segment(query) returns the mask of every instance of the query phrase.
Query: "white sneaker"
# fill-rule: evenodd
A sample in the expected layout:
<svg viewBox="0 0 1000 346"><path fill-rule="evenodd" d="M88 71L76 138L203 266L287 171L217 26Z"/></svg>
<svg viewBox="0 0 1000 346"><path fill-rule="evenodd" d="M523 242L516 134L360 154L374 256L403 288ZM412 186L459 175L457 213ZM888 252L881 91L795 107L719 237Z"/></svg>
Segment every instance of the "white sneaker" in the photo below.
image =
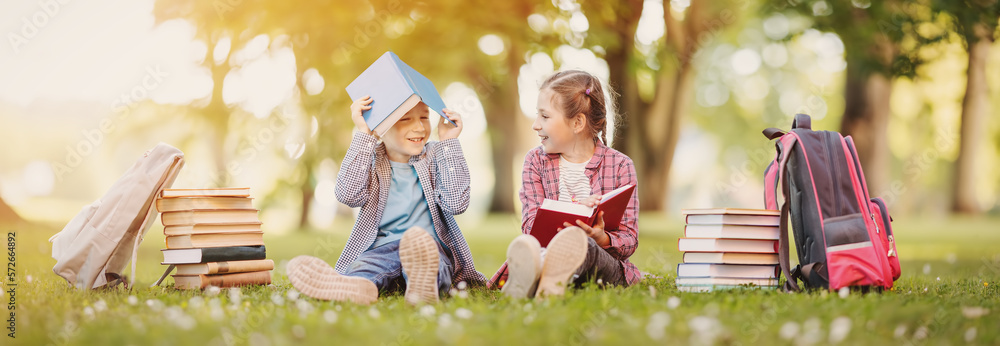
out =
<svg viewBox="0 0 1000 346"><path fill-rule="evenodd" d="M541 298L548 296L563 295L572 276L583 263L586 257L587 243L587 234L578 227L569 227L558 232L550 242L546 250L546 255L536 293L536 297Z"/></svg>
<svg viewBox="0 0 1000 346"><path fill-rule="evenodd" d="M527 298L534 296L542 268L540 254L541 249L539 243L536 238L530 235L522 234L514 239L510 244L507 251L507 266L508 276L506 281L501 290L505 294L510 297L516 299Z"/></svg>
<svg viewBox="0 0 1000 346"><path fill-rule="evenodd" d="M324 261L318 258L310 256L297 256L288 262L286 269L288 277L295 289L307 296L317 299L339 301L351 301L358 304L370 304L376 301L378 296L378 290L374 283L366 279L358 277L344 276L338 273Z"/></svg>
<svg viewBox="0 0 1000 346"><path fill-rule="evenodd" d="M406 290L404 296L407 302L414 305L422 303L430 304L437 303L439 299L438 285L439 253L436 242L427 231L415 226L405 232L400 242L399 255L401 263L407 277Z"/></svg>

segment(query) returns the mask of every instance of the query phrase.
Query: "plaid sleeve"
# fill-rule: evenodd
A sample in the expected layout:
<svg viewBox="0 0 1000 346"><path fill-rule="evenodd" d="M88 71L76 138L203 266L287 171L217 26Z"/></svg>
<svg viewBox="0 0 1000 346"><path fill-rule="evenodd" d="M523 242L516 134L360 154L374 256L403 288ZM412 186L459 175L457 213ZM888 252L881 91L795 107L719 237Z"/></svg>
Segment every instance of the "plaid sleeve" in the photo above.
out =
<svg viewBox="0 0 1000 346"><path fill-rule="evenodd" d="M370 185L374 182L373 176L374 172L373 168L375 157L375 149L378 144L378 139L373 135L355 131L346 155L339 169L336 182L335 191L338 200L352 208L360 207L368 200L368 196L371 190Z"/></svg>
<svg viewBox="0 0 1000 346"><path fill-rule="evenodd" d="M638 245L637 235L638 223L638 213L639 207L637 178L634 166L631 160L626 157L618 166L615 173L616 186L620 187L630 184L637 184L634 190L623 216L618 230L606 230L610 239L610 246L606 248L607 252L617 259L624 261L628 259L635 251Z"/></svg>
<svg viewBox="0 0 1000 346"><path fill-rule="evenodd" d="M440 142L432 143L429 149L429 154L436 169L437 174L434 192L437 204L445 211L453 215L461 214L467 209L471 196L471 181L469 169L463 153L462 147L458 139L450 139Z"/></svg>
<svg viewBox="0 0 1000 346"><path fill-rule="evenodd" d="M539 148L530 151L526 156L522 171L522 184L519 195L522 205L522 234L529 234L530 228L534 221L536 212L545 198L544 185L542 181L543 167Z"/></svg>

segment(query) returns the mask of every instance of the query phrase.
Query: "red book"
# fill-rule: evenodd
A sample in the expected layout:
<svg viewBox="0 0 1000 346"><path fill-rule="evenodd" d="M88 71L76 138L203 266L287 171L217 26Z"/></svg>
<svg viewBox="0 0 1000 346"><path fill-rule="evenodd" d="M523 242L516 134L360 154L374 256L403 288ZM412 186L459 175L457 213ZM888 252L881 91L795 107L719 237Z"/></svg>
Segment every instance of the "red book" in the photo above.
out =
<svg viewBox="0 0 1000 346"><path fill-rule="evenodd" d="M576 225L576 220L580 220L589 225L595 225L598 213L604 211L604 230L619 230L620 223L636 185L626 185L603 195L598 205L594 207L589 207L579 204L548 199L545 199L539 208L529 233L537 239L542 247L546 247L559 229L564 227L564 221Z"/></svg>

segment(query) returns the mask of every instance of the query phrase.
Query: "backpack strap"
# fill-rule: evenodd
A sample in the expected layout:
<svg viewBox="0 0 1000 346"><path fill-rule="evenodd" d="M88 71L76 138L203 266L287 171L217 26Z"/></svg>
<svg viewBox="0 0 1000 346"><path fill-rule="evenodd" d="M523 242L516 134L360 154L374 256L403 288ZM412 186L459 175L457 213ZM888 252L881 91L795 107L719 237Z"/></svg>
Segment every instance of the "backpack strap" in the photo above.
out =
<svg viewBox="0 0 1000 346"><path fill-rule="evenodd" d="M792 125L792 129L804 129L811 130L811 119L809 115L800 113L795 115Z"/></svg>
<svg viewBox="0 0 1000 346"><path fill-rule="evenodd" d="M797 276L793 276L790 270L788 224L788 220L790 208L788 199L789 191L789 184L785 175L785 168L794 146L797 142L797 136L793 135L789 136L783 136L776 146L780 153L778 164L776 168L778 173L778 180L782 190L783 200L781 204L781 211L779 225L779 264L783 274L787 278L783 289L788 292L801 291L797 283Z"/></svg>

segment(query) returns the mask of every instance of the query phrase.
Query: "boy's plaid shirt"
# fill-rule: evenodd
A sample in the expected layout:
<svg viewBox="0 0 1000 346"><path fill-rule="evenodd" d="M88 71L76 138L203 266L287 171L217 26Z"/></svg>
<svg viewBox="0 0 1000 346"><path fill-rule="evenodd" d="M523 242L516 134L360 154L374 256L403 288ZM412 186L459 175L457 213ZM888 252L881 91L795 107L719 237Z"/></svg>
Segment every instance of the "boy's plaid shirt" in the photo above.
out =
<svg viewBox="0 0 1000 346"><path fill-rule="evenodd" d="M605 230L610 238L610 246L604 249L611 255L622 263L626 280L630 286L641 280L641 274L637 267L628 260L638 246L637 236L639 203L637 178L634 164L629 157L599 142L591 159L585 168L585 172L591 183L591 195L602 195L622 186L633 184L637 186L627 206L618 230ZM540 146L529 151L525 158L522 174L522 186L519 194L522 205L522 232L528 235L537 211L544 199L558 200L559 186L559 166L560 154L546 154ZM494 288L498 282L506 280L506 264L490 279L489 286Z"/></svg>
<svg viewBox="0 0 1000 346"><path fill-rule="evenodd" d="M485 284L485 276L476 271L468 245L453 216L464 212L468 206L470 198L470 175L460 143L456 138L439 142L427 142L422 153L411 157L410 163L415 169L431 214L435 230L439 237L450 249L454 266L453 285L465 280L470 285ZM356 132L353 138L339 171L336 184L336 195L338 200L352 208L361 207L357 220L336 266L336 270L341 274L346 273L351 264L374 242L385 207L391 181L391 168L384 144L371 134Z"/></svg>

